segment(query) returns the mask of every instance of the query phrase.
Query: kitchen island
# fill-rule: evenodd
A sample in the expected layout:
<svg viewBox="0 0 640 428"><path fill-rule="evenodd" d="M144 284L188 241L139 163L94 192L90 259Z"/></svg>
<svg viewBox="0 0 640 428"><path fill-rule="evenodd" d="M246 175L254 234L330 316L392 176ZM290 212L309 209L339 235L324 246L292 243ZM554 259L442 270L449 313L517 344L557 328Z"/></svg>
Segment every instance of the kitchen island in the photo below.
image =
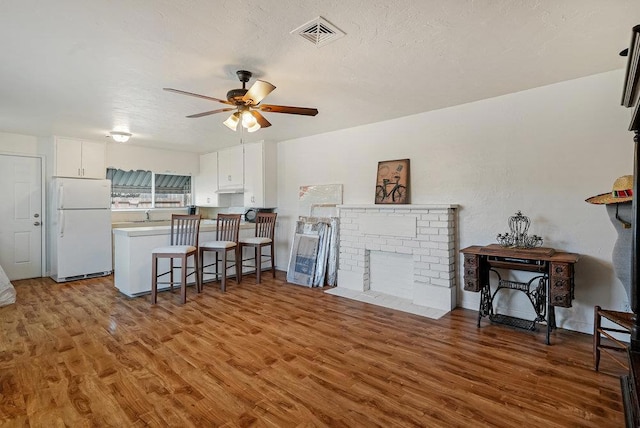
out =
<svg viewBox="0 0 640 428"><path fill-rule="evenodd" d="M150 293L151 289L151 278L152 250L157 247L168 246L171 241L170 237L171 229L170 225L150 226L119 228L113 228L114 248L114 284L119 291L130 297L134 297ZM216 240L216 227L215 220L202 220L199 231L199 243ZM253 236L255 231L255 224L249 223L240 223L240 238ZM165 272L169 270L169 259L159 259L158 264L158 272ZM205 265L213 262L215 253L205 253L204 260ZM175 268L174 278L180 278L180 268ZM204 282L214 279L214 275L205 275ZM165 290L170 287L164 283L158 290ZM189 284L195 284L195 279L192 275L189 279ZM189 258L191 267L193 258ZM168 277L162 281L168 281Z"/></svg>

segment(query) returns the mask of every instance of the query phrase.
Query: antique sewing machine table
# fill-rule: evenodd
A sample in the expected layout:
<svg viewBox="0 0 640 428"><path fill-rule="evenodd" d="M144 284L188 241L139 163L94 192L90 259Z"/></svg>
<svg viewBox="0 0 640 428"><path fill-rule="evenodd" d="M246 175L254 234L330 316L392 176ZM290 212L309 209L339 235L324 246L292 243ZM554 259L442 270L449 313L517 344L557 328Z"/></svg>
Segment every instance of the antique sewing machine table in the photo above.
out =
<svg viewBox="0 0 640 428"><path fill-rule="evenodd" d="M504 247L496 244L485 246L470 246L460 251L464 256L464 290L481 293L478 318L478 328L483 317L488 317L491 322L508 325L529 330L535 330L537 323L546 322L546 344L550 344L550 333L555 327L555 307L570 307L574 296L574 266L580 257L576 254L557 251L551 248L534 248L528 249ZM493 309L493 301L497 293L504 289L518 290L525 293L531 303L536 314L535 320L528 320L497 313ZM521 282L503 279L498 269L524 271L540 273L526 282ZM492 293L490 281L490 271L498 277L497 287Z"/></svg>

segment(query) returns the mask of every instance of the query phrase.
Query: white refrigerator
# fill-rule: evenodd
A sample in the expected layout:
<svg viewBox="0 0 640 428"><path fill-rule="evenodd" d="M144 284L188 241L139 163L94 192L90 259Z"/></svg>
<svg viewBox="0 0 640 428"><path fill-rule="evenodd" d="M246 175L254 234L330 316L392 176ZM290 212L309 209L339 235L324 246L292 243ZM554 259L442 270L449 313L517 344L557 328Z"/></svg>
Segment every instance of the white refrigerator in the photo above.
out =
<svg viewBox="0 0 640 428"><path fill-rule="evenodd" d="M49 228L49 274L57 283L92 277L108 275L112 272L111 201L111 180L76 179L68 178L55 178L51 181Z"/></svg>

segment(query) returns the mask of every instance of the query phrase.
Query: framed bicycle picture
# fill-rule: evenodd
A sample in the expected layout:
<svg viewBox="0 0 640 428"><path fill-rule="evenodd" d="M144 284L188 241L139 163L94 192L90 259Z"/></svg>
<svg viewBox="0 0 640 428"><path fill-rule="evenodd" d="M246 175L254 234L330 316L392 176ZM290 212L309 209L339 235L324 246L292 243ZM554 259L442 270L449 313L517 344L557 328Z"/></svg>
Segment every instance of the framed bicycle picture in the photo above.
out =
<svg viewBox="0 0 640 428"><path fill-rule="evenodd" d="M402 159L398 160L382 161L378 163L375 200L375 204L410 204L409 197L410 159Z"/></svg>

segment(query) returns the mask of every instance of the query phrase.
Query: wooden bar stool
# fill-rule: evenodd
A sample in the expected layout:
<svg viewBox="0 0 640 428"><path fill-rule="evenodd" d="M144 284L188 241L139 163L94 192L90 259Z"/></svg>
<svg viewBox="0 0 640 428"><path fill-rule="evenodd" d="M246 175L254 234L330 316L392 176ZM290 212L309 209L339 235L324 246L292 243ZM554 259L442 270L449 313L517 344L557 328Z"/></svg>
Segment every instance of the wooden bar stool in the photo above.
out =
<svg viewBox="0 0 640 428"><path fill-rule="evenodd" d="M232 266L227 265L229 252L235 252L234 264L236 269L236 282L239 283L241 279L241 261L238 244L239 228L241 218L241 214L218 214L216 223L217 227L216 232L216 241L211 241L201 244L199 248L199 257L201 267L200 276L200 283L203 284L204 274L214 274L217 280L219 276L218 257L220 254L222 264L221 285L221 290L226 292L226 285L227 269ZM215 259L214 263L204 266L204 252L215 252ZM215 265L215 272L205 272L205 268L210 267Z"/></svg>
<svg viewBox="0 0 640 428"><path fill-rule="evenodd" d="M253 248L253 257L243 259L243 265L254 267L256 272L256 283L260 283L263 258L268 258L271 262L271 270L274 279L275 277L275 269L274 236L277 213L261 213L259 212L256 217L255 237L241 239L239 243L240 249L240 255L243 256L243 249L246 247ZM270 254L266 255L262 254L262 247L270 246ZM244 262L253 260L253 264L245 265Z"/></svg>
<svg viewBox="0 0 640 428"><path fill-rule="evenodd" d="M174 268L179 266L174 266L174 259L180 259L181 278L180 282L181 286L181 300L182 304L186 303L186 289L187 277L195 273L195 279L197 292L201 292L201 285L197 274L199 265L197 257L198 239L200 220L200 215L185 215L173 214L171 220L171 246L159 247L152 250L152 280L151 301L152 305L157 303L157 292L158 284L170 284L171 293L173 292L174 278ZM169 258L169 271L159 274L157 272L159 258ZM194 269L191 273L187 274L187 270L191 268L187 264L187 260L190 255L194 257ZM169 282L158 282L158 278L168 274L171 276Z"/></svg>

